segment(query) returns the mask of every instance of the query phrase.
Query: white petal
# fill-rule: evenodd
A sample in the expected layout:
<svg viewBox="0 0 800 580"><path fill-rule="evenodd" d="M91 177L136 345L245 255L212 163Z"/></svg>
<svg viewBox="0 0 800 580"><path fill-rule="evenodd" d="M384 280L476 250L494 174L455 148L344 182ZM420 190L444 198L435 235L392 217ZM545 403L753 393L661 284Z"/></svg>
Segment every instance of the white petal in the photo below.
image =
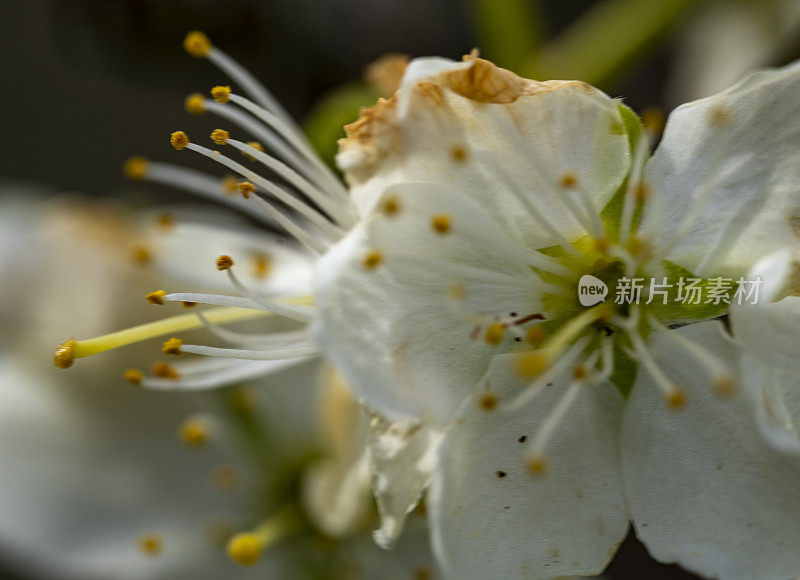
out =
<svg viewBox="0 0 800 580"><path fill-rule="evenodd" d="M800 389L796 380L800 373L800 358L797 354L797 337L800 330L800 298L796 295L800 287L800 250L783 248L758 261L748 274L748 280L761 280L760 294L756 303L747 302L732 304L730 317L734 333L744 349L743 378L758 410L759 423L764 433L776 446L788 450L800 451Z"/></svg>
<svg viewBox="0 0 800 580"><path fill-rule="evenodd" d="M500 400L498 407L488 412L475 403L455 426L441 448L439 467L427 499L435 551L449 578L552 578L565 575L600 574L626 533L628 525L618 461L618 425L623 402L615 388L607 383L583 388L544 449L548 464L545 474L531 474L526 463L527 443L519 441L524 437L529 443L571 380L561 376L524 408L514 412L499 411L503 401L527 386L516 377L511 355L500 355L494 361L485 381Z"/></svg>
<svg viewBox="0 0 800 580"><path fill-rule="evenodd" d="M435 455L442 440L441 433L428 429L418 422L390 422L377 414L373 414L370 424L369 448L368 456L373 488L381 519L381 528L374 532L374 539L379 546L387 549L392 547L402 532L406 517L418 504L424 490L428 487L435 464Z"/></svg>
<svg viewBox="0 0 800 580"><path fill-rule="evenodd" d="M322 346L344 374L357 397L363 397L369 406L391 419L420 417L428 411L444 424L465 395L465 385L469 388L482 378L492 356L514 343L510 335L499 347L491 347L479 337L470 338L476 323L466 313L507 317L512 311L522 316L542 311L537 301L536 276L520 257L502 255L514 245L491 220L481 215L480 207L460 198L457 191L429 184L405 185L391 189L402 207L396 216L375 215L345 237L318 264L315 294L319 313L314 330ZM429 224L432 216L442 212L451 216L452 230L446 235L435 233ZM384 262L375 269L364 268L363 258L374 249L382 253ZM476 232L492 238L496 248L470 238ZM463 289L463 300L454 300L452 296L453 288ZM431 262L409 264L407 256ZM476 268L478 272L453 269Z"/></svg>
<svg viewBox="0 0 800 580"><path fill-rule="evenodd" d="M661 391L644 372L640 374L627 405L623 425L623 469L629 505L638 535L656 559L665 562L675 562L704 576L729 579L783 579L800 575L800 553L795 549L800 543L800 462L797 456L778 451L761 437L749 399L742 388L728 398L716 395L706 372L664 338L656 335L651 343L655 358L667 374L687 391L687 405L678 411L667 409ZM701 344L731 368L737 368L739 355L716 321L679 328L680 334Z"/></svg>
<svg viewBox="0 0 800 580"><path fill-rule="evenodd" d="M647 167L647 179L652 185L655 201L662 207L658 227L662 243L678 230L689 210L691 200L706 187L709 195L698 218L674 248L670 258L691 270L698 266L707 250L722 238L723 230L733 222L732 238L724 242L726 252L719 267L743 273L766 252L785 245L797 246L800 233L800 152L796 146L800 135L800 101L796 97L800 88L800 62L780 69L753 73L736 85L718 95L683 105L670 115L662 141Z"/></svg>
<svg viewBox="0 0 800 580"><path fill-rule="evenodd" d="M506 191L498 178L498 170L503 170L523 193L537 198L543 212L566 237L578 237L584 233L559 199L564 192L559 180L569 172L594 199L598 209L612 196L629 168L629 147L617 103L596 89L576 81L548 81L544 83L524 79L478 58L459 63L446 64L411 61L405 82L395 97L363 112L361 120L348 126L348 137L340 142L339 162L351 186L352 195L362 215L372 208L389 185L410 181L427 181L454 187L465 196L482 201L486 214L496 219L516 237L530 241L543 239L518 200Z"/></svg>

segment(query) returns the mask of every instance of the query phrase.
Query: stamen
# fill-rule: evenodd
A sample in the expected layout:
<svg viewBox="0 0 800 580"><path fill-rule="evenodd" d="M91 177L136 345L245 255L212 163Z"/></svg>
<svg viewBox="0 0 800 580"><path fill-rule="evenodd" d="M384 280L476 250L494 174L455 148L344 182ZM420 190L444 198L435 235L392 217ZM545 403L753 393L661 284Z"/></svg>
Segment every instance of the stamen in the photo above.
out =
<svg viewBox="0 0 800 580"><path fill-rule="evenodd" d="M583 205L583 211L586 217L587 229L594 238L603 238L604 234L603 226L600 220L598 211L594 201L587 191L581 185L573 173L568 173L561 177L561 186L568 191L561 199L567 204L575 206L571 210L576 215L580 212L580 208L576 207L569 193L574 192L578 193Z"/></svg>
<svg viewBox="0 0 800 580"><path fill-rule="evenodd" d="M237 125L261 141L265 143L268 148L300 171L314 173L316 167L301 155L292 147L288 145L279 137L264 127L249 115L229 105L221 104L209 99L204 99L204 105L205 109ZM308 175L313 179L317 175ZM337 187L342 188L340 182Z"/></svg>
<svg viewBox="0 0 800 580"><path fill-rule="evenodd" d="M187 143L186 147L211 159L225 166L252 181L289 207L296 211L328 235L336 239L342 236L343 231L329 221L325 216L287 192L282 188L267 180L249 169L219 153L193 143Z"/></svg>
<svg viewBox="0 0 800 580"><path fill-rule="evenodd" d="M633 328L626 328L634 349L625 349L629 356L642 364L656 384L662 390L666 403L669 408L677 410L683 407L686 402L686 396L685 392L670 381L656 363L637 331Z"/></svg>
<svg viewBox="0 0 800 580"><path fill-rule="evenodd" d="M288 304L284 304L266 299L252 291L249 287L245 286L237 277L232 268L230 268L225 271L231 283L238 291L257 304L281 316L303 322L311 322L314 316L313 311L306 306L295 306Z"/></svg>
<svg viewBox="0 0 800 580"><path fill-rule="evenodd" d="M219 85L221 86L216 86L211 89L211 94L215 102L220 103L226 103L230 100L231 88L230 86L223 86Z"/></svg>
<svg viewBox="0 0 800 580"><path fill-rule="evenodd" d="M177 150L182 150L189 146L190 142L188 137L186 133L182 131L176 131L171 133L170 140L171 145Z"/></svg>
<svg viewBox="0 0 800 580"><path fill-rule="evenodd" d="M141 156L135 156L126 160L123 166L123 173L127 178L135 180L141 180L147 175L148 165L147 159Z"/></svg>
<svg viewBox="0 0 800 580"><path fill-rule="evenodd" d="M135 263L140 266L146 266L152 262L152 253L150 249L146 246L142 244L137 244L132 251L132 257Z"/></svg>
<svg viewBox="0 0 800 580"><path fill-rule="evenodd" d="M723 363L700 344L664 326L654 316L649 315L648 320L653 328L669 340L681 347L705 367L711 375L714 389L717 394L724 396L730 395L735 391L737 384L736 380Z"/></svg>
<svg viewBox="0 0 800 580"><path fill-rule="evenodd" d="M250 360L282 360L298 358L306 358L314 355L319 354L319 349L313 342L292 347L286 347L257 350L212 347L201 345L182 345L181 352L224 358L228 358Z"/></svg>
<svg viewBox="0 0 800 580"><path fill-rule="evenodd" d="M184 190L232 207L245 213L258 220L271 226L275 226L275 220L267 216L251 204L239 198L231 198L225 194L225 180L221 183L219 179L207 175L200 172L169 164L148 162L147 172L143 177L149 181L159 183Z"/></svg>
<svg viewBox="0 0 800 580"><path fill-rule="evenodd" d="M227 138L227 143L233 147L257 160L293 185L310 199L331 215L340 224L346 227L352 226L354 219L347 206L330 197L286 164L252 146L237 140Z"/></svg>
<svg viewBox="0 0 800 580"><path fill-rule="evenodd" d="M179 432L181 441L188 446L196 448L201 447L206 443L209 429L206 421L200 418L194 417L186 420L181 424Z"/></svg>
<svg viewBox="0 0 800 580"><path fill-rule="evenodd" d="M372 270L376 269L383 261L383 255L378 251L372 251L367 253L362 262L365 269Z"/></svg>
<svg viewBox="0 0 800 580"><path fill-rule="evenodd" d="M574 379L557 403L553 410L544 420L529 445L528 467L536 475L544 475L547 465L546 457L544 452L547 444L562 421L566 413L575 401L580 388L588 384L591 379L588 369L593 368L600 356L595 352L581 365L575 368L573 375Z"/></svg>
<svg viewBox="0 0 800 580"><path fill-rule="evenodd" d="M624 245L632 229L633 214L638 200L636 193L640 186L643 171L650 148L649 140L646 133L642 133L637 142L634 152L631 170L628 178L628 182L624 200L622 216L619 234L619 239L620 245Z"/></svg>
<svg viewBox="0 0 800 580"><path fill-rule="evenodd" d="M147 302L156 305L165 305L164 297L166 294L166 292L162 290L159 290L148 293L145 297Z"/></svg>
<svg viewBox="0 0 800 580"><path fill-rule="evenodd" d="M182 292L164 295L165 302L192 302L211 305L224 306L232 306L244 309L252 309L270 313L273 311L261 303L241 296L236 296ZM302 317L304 321L313 314L313 309L309 307L312 303L309 297L299 296L281 300L282 309L294 307L290 318Z"/></svg>
<svg viewBox="0 0 800 580"><path fill-rule="evenodd" d="M277 346L289 346L308 341L309 336L307 330L277 332L266 334L248 334L232 331L224 328L207 320L202 311L198 311L196 314L203 322L206 329L216 336L230 343L262 347Z"/></svg>
<svg viewBox="0 0 800 580"><path fill-rule="evenodd" d="M431 220L431 226L435 232L441 234L445 234L449 232L451 227L451 217L446 214L439 214L434 216Z"/></svg>
<svg viewBox="0 0 800 580"><path fill-rule="evenodd" d="M397 196L392 195L385 198L384 199L381 204L381 210L383 214L389 216L393 216L397 214L400 210L401 206L400 202Z"/></svg>
<svg viewBox="0 0 800 580"><path fill-rule="evenodd" d="M211 42L205 34L199 31L190 31L185 38L183 45L185 50L191 55L198 58L207 57L212 47Z"/></svg>
<svg viewBox="0 0 800 580"><path fill-rule="evenodd" d="M573 345L559 356L551 352L545 355L547 366L523 391L503 407L503 411L514 411L518 410L527 404L532 400L541 392L542 388L572 365L583 350L590 341L590 337L583 337L575 342ZM517 357L524 357L531 353L520 353ZM538 351L532 351L541 353L542 349Z"/></svg>
<svg viewBox="0 0 800 580"><path fill-rule="evenodd" d="M174 367L169 367L176 375L162 378L145 378L142 382L142 386L149 389L169 391L189 391L215 389L221 386L239 383L257 378L300 364L307 359L301 358L273 361L261 361L209 358L203 358L179 365L180 374ZM190 372L186 370L190 364L192 369L198 368L197 372ZM203 363L202 367L196 363Z"/></svg>
<svg viewBox="0 0 800 580"><path fill-rule="evenodd" d="M502 323L494 323L488 327L484 336L484 340L491 346L495 346L499 345L502 341L504 337L506 325Z"/></svg>
<svg viewBox="0 0 800 580"><path fill-rule="evenodd" d="M157 363L153 365L152 372L154 376L170 380L176 380L180 378L181 374L172 366L166 363Z"/></svg>
<svg viewBox="0 0 800 580"><path fill-rule="evenodd" d="M330 189L330 191L343 200L349 199L349 194L340 181L327 165L323 163L302 132L297 129L295 125L273 114L249 100L236 94L231 94L230 99L235 103L262 121L265 125L283 138L315 168L317 174Z"/></svg>
<svg viewBox="0 0 800 580"><path fill-rule="evenodd" d="M144 377L143 372L137 369L130 368L124 372L124 376L125 380L135 385L140 385Z"/></svg>
<svg viewBox="0 0 800 580"><path fill-rule="evenodd" d="M159 534L145 534L139 538L138 544L140 552L145 555L151 557L157 556L163 550L163 540Z"/></svg>
<svg viewBox="0 0 800 580"><path fill-rule="evenodd" d="M215 264L218 271L224 271L230 269L234 265L234 261L230 256L226 255L220 255L216 260Z"/></svg>
<svg viewBox="0 0 800 580"><path fill-rule="evenodd" d="M162 351L164 354L175 355L179 355L181 352L181 348L183 343L181 339L173 337L164 342L162 346Z"/></svg>
<svg viewBox="0 0 800 580"><path fill-rule="evenodd" d="M205 113L205 100L202 94L198 93L193 93L185 98L185 110L189 113L193 115L201 115Z"/></svg>

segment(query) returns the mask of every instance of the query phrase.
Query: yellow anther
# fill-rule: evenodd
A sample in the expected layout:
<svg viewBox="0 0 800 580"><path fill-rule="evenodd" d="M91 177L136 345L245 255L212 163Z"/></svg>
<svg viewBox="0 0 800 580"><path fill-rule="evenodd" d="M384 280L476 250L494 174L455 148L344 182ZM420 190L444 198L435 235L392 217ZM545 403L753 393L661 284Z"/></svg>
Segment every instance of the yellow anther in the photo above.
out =
<svg viewBox="0 0 800 580"><path fill-rule="evenodd" d="M263 545L261 541L255 534L249 533L239 533L229 540L227 547L227 554L232 561L243 566L250 566L256 563L259 559L263 549Z"/></svg>
<svg viewBox="0 0 800 580"><path fill-rule="evenodd" d="M147 175L148 163L145 157L139 156L135 156L126 160L123 165L123 172L126 177L130 179L139 180L143 179Z"/></svg>
<svg viewBox="0 0 800 580"><path fill-rule="evenodd" d="M735 378L727 374L722 374L714 378L713 385L715 393L721 396L730 396L735 392L737 385Z"/></svg>
<svg viewBox="0 0 800 580"><path fill-rule="evenodd" d="M163 541L160 535L154 534L147 534L140 537L138 541L139 550L145 555L150 556L155 556L159 554L163 547Z"/></svg>
<svg viewBox="0 0 800 580"><path fill-rule="evenodd" d="M448 288L447 294L449 298L453 300L460 301L464 299L466 295L466 289L463 284L459 283L455 283Z"/></svg>
<svg viewBox="0 0 800 580"><path fill-rule="evenodd" d="M230 195L235 193L237 191L238 185L237 179L231 176L226 176L222 181L222 187L224 192Z"/></svg>
<svg viewBox="0 0 800 580"><path fill-rule="evenodd" d="M170 365L166 363L156 363L152 368L152 372L155 377L173 380L176 380L180 378L180 373L176 370Z"/></svg>
<svg viewBox="0 0 800 580"><path fill-rule="evenodd" d="M490 345L495 346L501 343L503 339L505 332L505 325L501 323L494 323L489 325L484 336L484 340Z"/></svg>
<svg viewBox="0 0 800 580"><path fill-rule="evenodd" d="M56 367L63 369L71 367L74 364L76 343L75 339L71 338L62 342L55 351L54 356L54 363Z"/></svg>
<svg viewBox="0 0 800 580"><path fill-rule="evenodd" d="M460 162L465 160L467 156L467 152L465 147L461 145L457 145L452 147L450 152L452 158L456 161Z"/></svg>
<svg viewBox="0 0 800 580"><path fill-rule="evenodd" d="M253 275L257 278L265 278L269 273L272 267L272 260L270 256L266 254L256 254L253 259Z"/></svg>
<svg viewBox="0 0 800 580"><path fill-rule="evenodd" d="M131 256L135 264L142 265L140 266L148 265L152 260L152 254L150 250L147 246L141 244L137 244L132 248L131 252Z"/></svg>
<svg viewBox="0 0 800 580"><path fill-rule="evenodd" d="M726 125L729 121L732 115L730 107L724 104L719 103L711 108L709 115L709 121L711 125L719 127Z"/></svg>
<svg viewBox="0 0 800 580"><path fill-rule="evenodd" d="M399 200L396 196L392 195L387 197L382 201L381 208L382 213L388 216L392 216L397 214L401 210L401 205Z"/></svg>
<svg viewBox="0 0 800 580"><path fill-rule="evenodd" d="M577 177L572 173L566 173L561 177L560 182L561 186L565 188L569 188L574 187L577 183Z"/></svg>
<svg viewBox="0 0 800 580"><path fill-rule="evenodd" d="M186 148L190 142L188 137L186 133L182 131L176 131L171 133L170 140L171 145L177 150L181 150Z"/></svg>
<svg viewBox="0 0 800 580"><path fill-rule="evenodd" d="M435 232L441 234L445 234L449 232L451 228L451 217L446 214L436 214L431 220L431 226Z"/></svg>
<svg viewBox="0 0 800 580"><path fill-rule="evenodd" d="M238 189L241 194L245 199L249 198L251 194L255 193L256 188L251 182L245 181L238 184Z"/></svg>
<svg viewBox="0 0 800 580"><path fill-rule="evenodd" d="M665 118L664 113L659 107L647 107L641 114L642 123L646 130L653 135L657 135L661 133L665 124Z"/></svg>
<svg viewBox="0 0 800 580"><path fill-rule="evenodd" d="M184 49L192 56L197 57L206 57L212 48L211 42L205 34L199 31L193 31L188 33L183 42Z"/></svg>
<svg viewBox="0 0 800 580"><path fill-rule="evenodd" d="M229 101L231 93L231 86L214 86L211 91L212 98L219 103L225 103Z"/></svg>
<svg viewBox="0 0 800 580"><path fill-rule="evenodd" d="M166 294L166 292L162 290L159 290L148 293L145 298L148 303L159 305L165 305L164 297Z"/></svg>
<svg viewBox="0 0 800 580"><path fill-rule="evenodd" d="M181 339L173 337L163 343L162 347L162 351L164 354L175 355L179 355L181 352L181 347L183 344Z"/></svg>
<svg viewBox="0 0 800 580"><path fill-rule="evenodd" d="M665 400L669 408L673 410L678 410L684 407L686 403L686 395L685 391L676 387L665 393Z"/></svg>
<svg viewBox="0 0 800 580"><path fill-rule="evenodd" d="M203 419L193 418L189 418L182 423L180 427L180 438L187 446L194 447L199 447L205 444L208 434L208 427Z"/></svg>
<svg viewBox="0 0 800 580"><path fill-rule="evenodd" d="M541 454L535 454L530 456L527 462L527 466L529 470L533 475L540 476L544 475L547 471L548 465L547 459Z"/></svg>
<svg viewBox="0 0 800 580"><path fill-rule="evenodd" d="M226 145L227 141L230 137L229 132L223 129L216 129L212 131L210 136L213 142L218 145Z"/></svg>
<svg viewBox="0 0 800 580"><path fill-rule="evenodd" d="M224 491L231 491L237 487L239 480L238 472L232 467L228 465L221 465L215 469L212 475L212 482L215 488Z"/></svg>
<svg viewBox="0 0 800 580"><path fill-rule="evenodd" d="M378 251L371 251L365 256L363 260L363 267L369 270L373 270L383 263L383 255Z"/></svg>
<svg viewBox="0 0 800 580"><path fill-rule="evenodd" d="M525 378L531 379L539 377L549 366L552 358L542 351L529 351L518 355L516 359L516 369L519 375Z"/></svg>
<svg viewBox="0 0 800 580"><path fill-rule="evenodd" d="M546 333L538 326L532 326L527 330L526 337L526 341L535 347L537 347L543 343L546 337Z"/></svg>
<svg viewBox="0 0 800 580"><path fill-rule="evenodd" d="M205 100L202 94L198 93L193 93L186 98L185 103L185 110L189 113L195 115L200 115L204 113L206 109L205 106Z"/></svg>
<svg viewBox="0 0 800 580"><path fill-rule="evenodd" d="M495 394L490 392L485 392L481 397L479 403L481 408L485 410L492 410L497 406L498 400L497 396Z"/></svg>
<svg viewBox="0 0 800 580"><path fill-rule="evenodd" d="M580 365L575 367L573 371L573 378L576 380L581 380L585 378L588 374L587 370L584 366Z"/></svg>
<svg viewBox="0 0 800 580"><path fill-rule="evenodd" d="M173 215L167 212L163 212L156 217L156 222L159 227L164 230L169 230L174 226L175 222Z"/></svg>
<svg viewBox="0 0 800 580"><path fill-rule="evenodd" d="M142 371L132 368L128 368L130 369L125 370L124 375L125 380L135 385L140 385L144 377Z"/></svg>
<svg viewBox="0 0 800 580"><path fill-rule="evenodd" d="M217 270L222 271L228 270L234 265L234 261L230 256L226 255L220 255L216 260L216 266Z"/></svg>

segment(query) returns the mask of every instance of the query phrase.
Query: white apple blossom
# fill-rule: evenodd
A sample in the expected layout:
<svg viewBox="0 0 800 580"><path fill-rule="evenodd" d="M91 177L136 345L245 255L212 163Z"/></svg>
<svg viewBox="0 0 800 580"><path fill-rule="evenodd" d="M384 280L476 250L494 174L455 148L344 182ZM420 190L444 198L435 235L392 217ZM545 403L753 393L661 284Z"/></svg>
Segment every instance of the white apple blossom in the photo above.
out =
<svg viewBox="0 0 800 580"><path fill-rule="evenodd" d="M697 277L709 293L715 278L747 283L746 272L774 248L798 248L800 65L755 73L721 94L679 107L670 117L661 144L649 160L649 136L626 106L577 81L530 82L472 56L459 63L438 59L413 60L396 95L363 112L341 143L339 159L362 217L358 224L316 264L314 334L355 391L397 438L392 460L381 463L383 487L375 490L384 520L376 539L388 546L400 532L403 517L427 489L434 548L448 578L544 578L601 572L624 537L630 520L653 555L709 577L781 579L800 575L800 483L794 415L794 322L775 315L782 332L767 324L764 310L795 302L789 297L774 305L745 304L733 310L733 335L719 319L728 319L729 305L712 299L688 304L674 293L680 277ZM637 304L609 300L587 308L578 303L578 281L587 273L618 292L632 277L672 284L663 297L645 287ZM784 260L783 272L792 272L789 294L797 291L797 261Z"/></svg>

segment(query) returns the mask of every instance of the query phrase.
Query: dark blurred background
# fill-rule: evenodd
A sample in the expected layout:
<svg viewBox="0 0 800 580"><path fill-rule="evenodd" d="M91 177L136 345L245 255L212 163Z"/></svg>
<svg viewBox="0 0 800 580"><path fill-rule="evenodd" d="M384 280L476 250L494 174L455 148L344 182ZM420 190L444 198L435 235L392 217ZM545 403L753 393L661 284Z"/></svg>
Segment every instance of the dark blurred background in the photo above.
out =
<svg viewBox="0 0 800 580"><path fill-rule="evenodd" d="M494 0L496 10L519 10L530 20L522 27L518 18L495 19L491 1L468 0L27 0L3 3L2 68L3 154L0 158L0 180L41 183L57 190L75 190L98 196L121 195L129 188L120 171L122 160L136 153L209 170L207 162L185 154L177 160L167 138L172 130L211 131L215 119L190 117L182 108L185 95L204 91L225 80L206 60L189 58L180 45L187 30L200 29L268 86L300 123L315 115L322 119L344 87L355 88L356 97L346 101L338 115L351 121L363 94L362 75L365 66L387 52L458 57L479 46L483 55L528 77L537 72L552 78L580 78L596 84L638 111L655 106L667 112L679 102L721 88L751 66L782 64L798 57L796 1L745 0L721 2L680 0L540 1ZM677 568L655 564L636 540L630 536L607 573L611 578L692 578ZM312 137L324 147L332 148L338 130ZM153 195L177 200L182 194L152 187Z"/></svg>

